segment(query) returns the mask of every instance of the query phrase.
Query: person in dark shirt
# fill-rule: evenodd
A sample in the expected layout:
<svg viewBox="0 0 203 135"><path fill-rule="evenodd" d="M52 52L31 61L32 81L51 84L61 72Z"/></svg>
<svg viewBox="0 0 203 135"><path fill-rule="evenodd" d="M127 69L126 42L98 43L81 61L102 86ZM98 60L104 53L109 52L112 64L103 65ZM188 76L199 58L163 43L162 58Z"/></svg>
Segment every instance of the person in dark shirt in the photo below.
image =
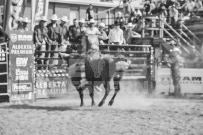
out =
<svg viewBox="0 0 203 135"><path fill-rule="evenodd" d="M150 4L149 0L147 0L145 4L144 5L144 10L146 15L149 15L150 9Z"/></svg>
<svg viewBox="0 0 203 135"><path fill-rule="evenodd" d="M23 19L23 28L26 32L27 31L29 30L28 25L31 21L26 17L24 18Z"/></svg>
<svg viewBox="0 0 203 135"><path fill-rule="evenodd" d="M70 21L68 20L67 16L63 16L61 19L60 28L61 26L61 37L62 41L61 44L64 45L64 44L67 45L69 41L69 30L66 24L66 23Z"/></svg>
<svg viewBox="0 0 203 135"><path fill-rule="evenodd" d="M45 24L47 21L46 17L44 16L43 15L39 21L39 24L34 27L34 42L36 49L36 50L41 51L46 51L46 46L49 46L50 42L50 40L47 34L48 30L46 26L45 25ZM41 58L45 58L45 53L38 53L34 55L37 55L35 56ZM46 61L44 60L38 60L38 62L37 60L38 64L46 64ZM39 69L41 69L40 67Z"/></svg>
<svg viewBox="0 0 203 135"><path fill-rule="evenodd" d="M131 11L131 0L123 0L123 12L124 16L126 16L130 15Z"/></svg>
<svg viewBox="0 0 203 135"><path fill-rule="evenodd" d="M48 36L51 41L51 43L49 47L49 50L54 51L58 51L58 47L61 43L62 41L61 37L62 39L61 32L61 28L57 23L58 19L59 20L56 14L53 14L51 20L51 24L50 22L47 26L48 32ZM58 58L56 57L58 57L58 53L50 53L50 57ZM53 60L53 63L49 63L55 65L59 64L58 63L58 60Z"/></svg>
<svg viewBox="0 0 203 135"><path fill-rule="evenodd" d="M168 65L171 69L171 74L173 82L174 87L174 91L175 97L180 98L182 96L180 84L180 78L181 80L180 73L180 69L183 61L180 55L181 54L181 50L180 52L179 48L175 47L171 52L169 57L170 59Z"/></svg>
<svg viewBox="0 0 203 135"><path fill-rule="evenodd" d="M88 9L86 11L86 17L89 22L91 19L94 19L94 13L92 4L90 4Z"/></svg>
<svg viewBox="0 0 203 135"><path fill-rule="evenodd" d="M72 48L72 49L77 50L77 45L81 42L77 40L77 38L80 33L78 33L78 26L79 28L78 24L78 20L76 19L73 20L73 26L72 24L69 28L69 40L71 44Z"/></svg>

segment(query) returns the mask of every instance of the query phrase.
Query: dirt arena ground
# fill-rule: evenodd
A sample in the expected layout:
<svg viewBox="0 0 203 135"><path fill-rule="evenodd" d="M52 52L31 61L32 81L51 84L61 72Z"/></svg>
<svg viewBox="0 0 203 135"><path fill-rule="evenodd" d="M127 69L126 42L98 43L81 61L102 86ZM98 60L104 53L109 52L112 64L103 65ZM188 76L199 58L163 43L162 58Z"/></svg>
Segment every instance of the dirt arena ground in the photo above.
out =
<svg viewBox="0 0 203 135"><path fill-rule="evenodd" d="M114 106L110 107L106 104L102 107L91 107L89 98L86 94L85 101L85 107L79 107L79 100L78 96L67 96L67 97L44 100L39 100L35 103L31 105L20 105L18 106L10 105L6 103L0 104L0 135L203 135L203 100L176 99L150 98L145 98L141 96L117 96ZM96 100L97 105L102 96L98 96Z"/></svg>

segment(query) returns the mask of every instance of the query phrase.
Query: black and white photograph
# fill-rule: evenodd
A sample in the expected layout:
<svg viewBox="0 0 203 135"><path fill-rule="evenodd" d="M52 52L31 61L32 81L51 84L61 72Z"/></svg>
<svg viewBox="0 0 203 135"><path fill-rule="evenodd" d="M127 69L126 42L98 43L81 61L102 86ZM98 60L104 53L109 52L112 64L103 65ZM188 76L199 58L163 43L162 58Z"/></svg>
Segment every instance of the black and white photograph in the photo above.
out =
<svg viewBox="0 0 203 135"><path fill-rule="evenodd" d="M203 0L0 0L0 135L203 135Z"/></svg>

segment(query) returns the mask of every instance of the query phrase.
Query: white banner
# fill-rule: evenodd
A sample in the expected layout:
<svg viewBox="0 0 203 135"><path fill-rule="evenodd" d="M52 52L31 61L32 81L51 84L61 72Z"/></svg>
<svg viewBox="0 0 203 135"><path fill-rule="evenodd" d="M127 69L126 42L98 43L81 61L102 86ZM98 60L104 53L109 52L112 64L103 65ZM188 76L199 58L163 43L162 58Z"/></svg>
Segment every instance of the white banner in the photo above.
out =
<svg viewBox="0 0 203 135"><path fill-rule="evenodd" d="M191 69L186 68L182 68L181 70L180 68L181 81L180 79L181 89L182 93L203 93L203 69L195 69L189 68ZM172 92L174 91L173 82L171 76L171 70L168 68L158 68L156 72L156 93L160 93L163 92L168 93L169 91Z"/></svg>

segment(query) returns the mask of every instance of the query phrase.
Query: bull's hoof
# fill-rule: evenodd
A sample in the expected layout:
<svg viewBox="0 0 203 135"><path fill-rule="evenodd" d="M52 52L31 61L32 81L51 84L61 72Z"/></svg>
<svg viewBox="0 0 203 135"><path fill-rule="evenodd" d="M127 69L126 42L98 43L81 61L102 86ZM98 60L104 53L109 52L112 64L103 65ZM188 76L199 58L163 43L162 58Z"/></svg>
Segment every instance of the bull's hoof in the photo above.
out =
<svg viewBox="0 0 203 135"><path fill-rule="evenodd" d="M81 102L80 107L83 107L84 105L84 103L82 103Z"/></svg>
<svg viewBox="0 0 203 135"><path fill-rule="evenodd" d="M95 106L96 105L95 102L92 102L92 106Z"/></svg>
<svg viewBox="0 0 203 135"><path fill-rule="evenodd" d="M115 101L111 100L108 105L111 106L112 106L114 102Z"/></svg>
<svg viewBox="0 0 203 135"><path fill-rule="evenodd" d="M101 101L98 106L100 107L103 106L104 102Z"/></svg>

